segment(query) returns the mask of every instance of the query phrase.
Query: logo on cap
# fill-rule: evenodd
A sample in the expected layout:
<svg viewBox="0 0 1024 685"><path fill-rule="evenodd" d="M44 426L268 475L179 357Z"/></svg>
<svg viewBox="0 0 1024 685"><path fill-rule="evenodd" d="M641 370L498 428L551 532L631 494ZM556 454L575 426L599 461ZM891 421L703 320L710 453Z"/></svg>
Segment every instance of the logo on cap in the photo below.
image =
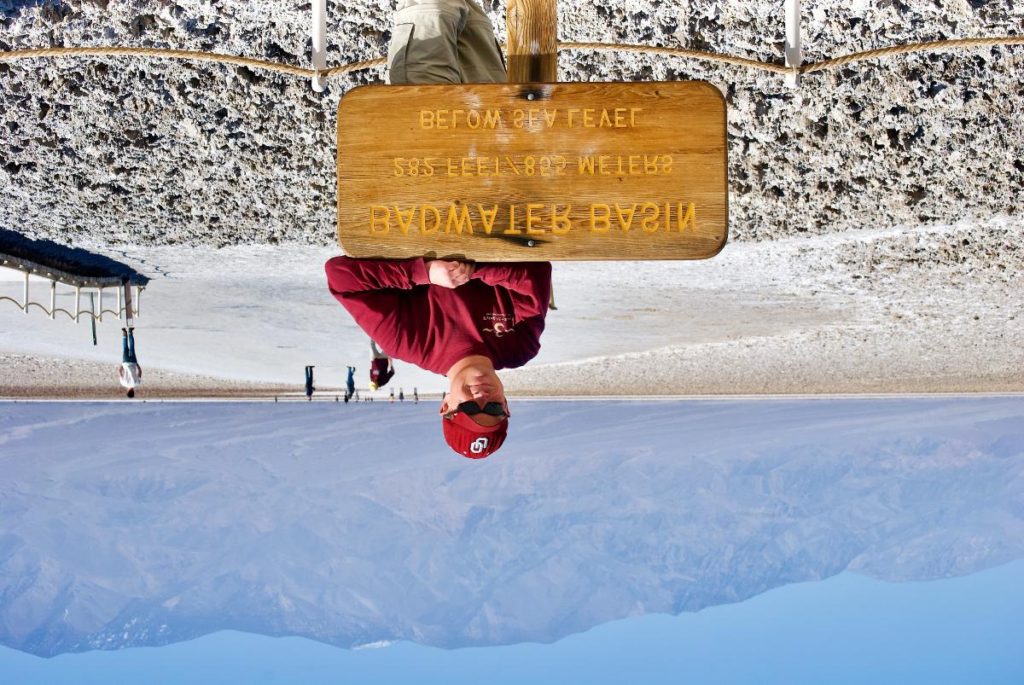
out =
<svg viewBox="0 0 1024 685"><path fill-rule="evenodd" d="M455 452L467 458L476 459L486 458L501 447L506 437L508 424L507 418L494 426L483 426L476 423L472 417L462 412L457 412L450 417L442 418L443 433L446 442Z"/></svg>

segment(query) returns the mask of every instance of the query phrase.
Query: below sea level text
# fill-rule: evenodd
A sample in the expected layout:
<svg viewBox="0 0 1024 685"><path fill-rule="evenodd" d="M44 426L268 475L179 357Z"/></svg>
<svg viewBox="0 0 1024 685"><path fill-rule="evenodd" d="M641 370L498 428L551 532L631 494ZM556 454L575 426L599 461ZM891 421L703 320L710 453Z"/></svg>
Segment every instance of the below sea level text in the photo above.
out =
<svg viewBox="0 0 1024 685"><path fill-rule="evenodd" d="M557 177L573 174L581 176L666 176L672 174L675 161L672 154L633 154L629 155L589 155L579 156L570 161L566 156L556 155L433 157L393 157L393 176L398 177L426 177L445 176L450 178L465 177Z"/></svg>
<svg viewBox="0 0 1024 685"><path fill-rule="evenodd" d="M666 203L645 202L583 205L531 203L519 204L424 204L408 206L372 205L369 212L369 231L372 236L385 236L396 230L402 236L418 234L424 236L457 235L512 235L539 236L547 234L565 236L576 230L600 234L621 233L696 232L697 211L694 203Z"/></svg>

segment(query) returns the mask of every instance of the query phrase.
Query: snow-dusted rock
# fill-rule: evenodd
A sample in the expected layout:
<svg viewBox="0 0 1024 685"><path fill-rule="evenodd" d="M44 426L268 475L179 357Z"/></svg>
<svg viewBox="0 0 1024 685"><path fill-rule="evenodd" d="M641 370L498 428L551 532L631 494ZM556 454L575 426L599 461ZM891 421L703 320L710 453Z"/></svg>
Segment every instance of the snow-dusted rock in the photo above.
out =
<svg viewBox="0 0 1024 685"><path fill-rule="evenodd" d="M244 68L153 60L110 58L0 63L0 226L69 242L223 245L288 242L330 244L334 230L334 125L338 98L353 86L382 79L380 70L335 79L324 94L313 93L305 80ZM726 92L729 108L732 229L734 239L754 239L1015 213L1024 195L1024 92L1019 85L1024 49L1016 47L904 56L807 76L798 92L786 88L781 77L737 68L649 56L569 51L562 54L560 78L570 81L706 78ZM299 2L46 0L35 2L0 0L0 50L50 46L152 46L223 52L308 66L308 4ZM595 40L682 46L781 62L784 27L780 1L631 0L627 2L560 3L560 34L564 40ZM869 3L805 3L804 26L808 61L871 48L932 39L1019 33L1024 21L1024 5L976 0L885 0ZM379 57L387 50L392 3L381 0L330 3L329 64ZM503 39L505 2L484 0Z"/></svg>
<svg viewBox="0 0 1024 685"><path fill-rule="evenodd" d="M682 613L742 600L789 583L818 580L849 570L893 582L962 576L1017 559L1024 553L1021 512L1024 438L1019 398L791 402L570 402L517 404L515 433L500 455L476 464L452 454L440 441L435 414L407 404L358 406L246 404L169 405L17 404L0 417L0 644L38 654L169 644L226 628L269 635L300 635L344 647L403 639L447 648L552 641L612 620L650 613Z"/></svg>

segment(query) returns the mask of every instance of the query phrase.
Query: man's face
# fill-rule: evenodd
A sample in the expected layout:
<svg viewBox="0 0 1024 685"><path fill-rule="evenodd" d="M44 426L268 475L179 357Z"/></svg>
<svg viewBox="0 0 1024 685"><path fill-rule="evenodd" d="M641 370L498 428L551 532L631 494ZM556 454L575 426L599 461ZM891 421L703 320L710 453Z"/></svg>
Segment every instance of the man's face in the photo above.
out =
<svg viewBox="0 0 1024 685"><path fill-rule="evenodd" d="M448 415L460 411L460 405L465 413L469 414L471 419L479 425L489 427L497 425L510 415L507 400L504 395L503 388L498 380L497 384L481 384L453 386L443 400L440 409L440 415ZM466 405L471 405L479 409L479 413L471 413L472 409Z"/></svg>

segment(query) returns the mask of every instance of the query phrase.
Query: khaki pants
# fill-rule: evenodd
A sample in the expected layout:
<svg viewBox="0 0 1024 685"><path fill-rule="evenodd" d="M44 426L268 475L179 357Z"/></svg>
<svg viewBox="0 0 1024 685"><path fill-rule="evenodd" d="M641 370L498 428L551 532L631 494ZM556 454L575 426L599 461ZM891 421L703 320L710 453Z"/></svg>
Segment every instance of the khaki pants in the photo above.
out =
<svg viewBox="0 0 1024 685"><path fill-rule="evenodd" d="M507 78L504 61L489 18L474 0L399 0L388 57L389 69L389 82L393 84L463 83L505 82Z"/></svg>

